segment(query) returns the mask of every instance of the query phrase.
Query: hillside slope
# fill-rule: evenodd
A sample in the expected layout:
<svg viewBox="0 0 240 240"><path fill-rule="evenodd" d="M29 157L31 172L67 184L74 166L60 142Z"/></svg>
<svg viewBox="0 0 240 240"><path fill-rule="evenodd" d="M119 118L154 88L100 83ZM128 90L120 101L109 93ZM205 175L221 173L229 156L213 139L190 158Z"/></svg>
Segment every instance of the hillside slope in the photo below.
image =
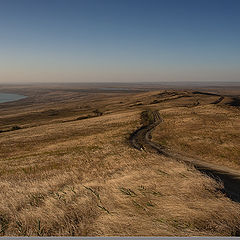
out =
<svg viewBox="0 0 240 240"><path fill-rule="evenodd" d="M158 109L160 103L152 104L145 101L153 101L156 93L139 93L132 96L120 107L112 104L103 116L78 120L70 115L50 121L45 120L37 125L37 119L32 118L31 122L27 122L22 129L0 133L0 178L0 229L1 235L52 236L118 236L212 236L239 235L240 217L240 205L227 198L221 191L222 185L211 178L191 167L170 158L132 148L129 143L129 135L140 126L140 113L146 106ZM129 107L141 99L143 104L133 108ZM17 123L17 115L13 124Z"/></svg>

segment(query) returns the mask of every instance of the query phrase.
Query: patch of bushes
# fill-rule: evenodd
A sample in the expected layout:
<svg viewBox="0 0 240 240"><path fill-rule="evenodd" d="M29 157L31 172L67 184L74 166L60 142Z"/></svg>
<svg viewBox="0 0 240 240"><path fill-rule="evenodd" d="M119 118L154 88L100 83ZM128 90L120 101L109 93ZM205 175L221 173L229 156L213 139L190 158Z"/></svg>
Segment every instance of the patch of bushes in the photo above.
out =
<svg viewBox="0 0 240 240"><path fill-rule="evenodd" d="M21 127L17 125L15 127L14 125L11 129L11 131L13 131L21 129Z"/></svg>
<svg viewBox="0 0 240 240"><path fill-rule="evenodd" d="M86 116L81 116L76 119L77 120L81 120L91 118L94 116L88 115Z"/></svg>
<svg viewBox="0 0 240 240"><path fill-rule="evenodd" d="M157 104L161 102L159 100L155 100L150 103L151 104Z"/></svg>
<svg viewBox="0 0 240 240"><path fill-rule="evenodd" d="M92 112L95 114L97 115L95 116L102 116L103 114L103 112L98 109L96 109Z"/></svg>
<svg viewBox="0 0 240 240"><path fill-rule="evenodd" d="M14 126L9 129L5 130L0 130L0 133L13 131L17 130L22 129L20 126L16 125Z"/></svg>
<svg viewBox="0 0 240 240"><path fill-rule="evenodd" d="M144 125L148 125L154 123L154 115L152 110L150 109L148 109L144 111L141 113L141 123Z"/></svg>

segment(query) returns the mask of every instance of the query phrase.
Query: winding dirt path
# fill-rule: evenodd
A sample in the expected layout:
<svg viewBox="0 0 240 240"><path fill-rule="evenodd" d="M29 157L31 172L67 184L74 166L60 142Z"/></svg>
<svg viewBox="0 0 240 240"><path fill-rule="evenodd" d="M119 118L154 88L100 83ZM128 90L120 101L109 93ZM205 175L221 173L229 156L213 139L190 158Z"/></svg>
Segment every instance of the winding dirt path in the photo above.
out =
<svg viewBox="0 0 240 240"><path fill-rule="evenodd" d="M186 163L192 165L197 169L203 173L204 173L218 181L221 180L224 186L223 192L230 198L234 201L240 202L240 171L235 171L229 168L215 165L210 163L205 162L199 159L193 158L188 157L173 151L165 148L159 144L155 143L150 139L152 139L151 134L155 127L161 123L162 119L158 111L154 111L153 114L153 123L146 125L141 127L131 134L130 139L129 139L132 146L137 149L142 151L146 151L158 153L174 159L178 161Z"/></svg>

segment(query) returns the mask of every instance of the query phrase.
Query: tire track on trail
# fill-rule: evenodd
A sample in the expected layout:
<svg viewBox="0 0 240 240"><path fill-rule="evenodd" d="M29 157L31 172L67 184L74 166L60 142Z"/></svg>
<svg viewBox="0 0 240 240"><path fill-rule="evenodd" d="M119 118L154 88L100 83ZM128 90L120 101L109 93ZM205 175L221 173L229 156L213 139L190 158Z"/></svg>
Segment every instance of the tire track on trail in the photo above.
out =
<svg viewBox="0 0 240 240"><path fill-rule="evenodd" d="M208 163L196 158L188 157L173 151L165 148L159 144L152 141L152 137L151 134L155 127L159 125L163 121L158 111L154 111L152 114L152 121L147 124L142 126L131 134L129 139L132 146L137 149L141 151L154 152L174 159L178 161L186 163L194 166L198 170L203 173L206 174L214 179L223 183L224 187L221 191L226 194L227 197L236 202L240 202L240 172L230 169L230 168L218 166L211 163Z"/></svg>

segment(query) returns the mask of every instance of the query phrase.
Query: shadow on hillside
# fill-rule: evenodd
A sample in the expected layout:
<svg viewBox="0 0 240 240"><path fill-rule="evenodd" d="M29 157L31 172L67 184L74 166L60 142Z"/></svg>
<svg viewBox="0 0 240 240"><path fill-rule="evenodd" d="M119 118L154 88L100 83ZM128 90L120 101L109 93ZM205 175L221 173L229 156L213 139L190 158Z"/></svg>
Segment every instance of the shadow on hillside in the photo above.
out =
<svg viewBox="0 0 240 240"><path fill-rule="evenodd" d="M216 170L212 170L201 168L203 167L195 166L196 168L197 169L203 173L204 173L218 181L220 181L223 183L224 187L225 188L220 190L227 196L227 197L236 202L240 203L240 179L230 175L226 173L220 172Z"/></svg>

